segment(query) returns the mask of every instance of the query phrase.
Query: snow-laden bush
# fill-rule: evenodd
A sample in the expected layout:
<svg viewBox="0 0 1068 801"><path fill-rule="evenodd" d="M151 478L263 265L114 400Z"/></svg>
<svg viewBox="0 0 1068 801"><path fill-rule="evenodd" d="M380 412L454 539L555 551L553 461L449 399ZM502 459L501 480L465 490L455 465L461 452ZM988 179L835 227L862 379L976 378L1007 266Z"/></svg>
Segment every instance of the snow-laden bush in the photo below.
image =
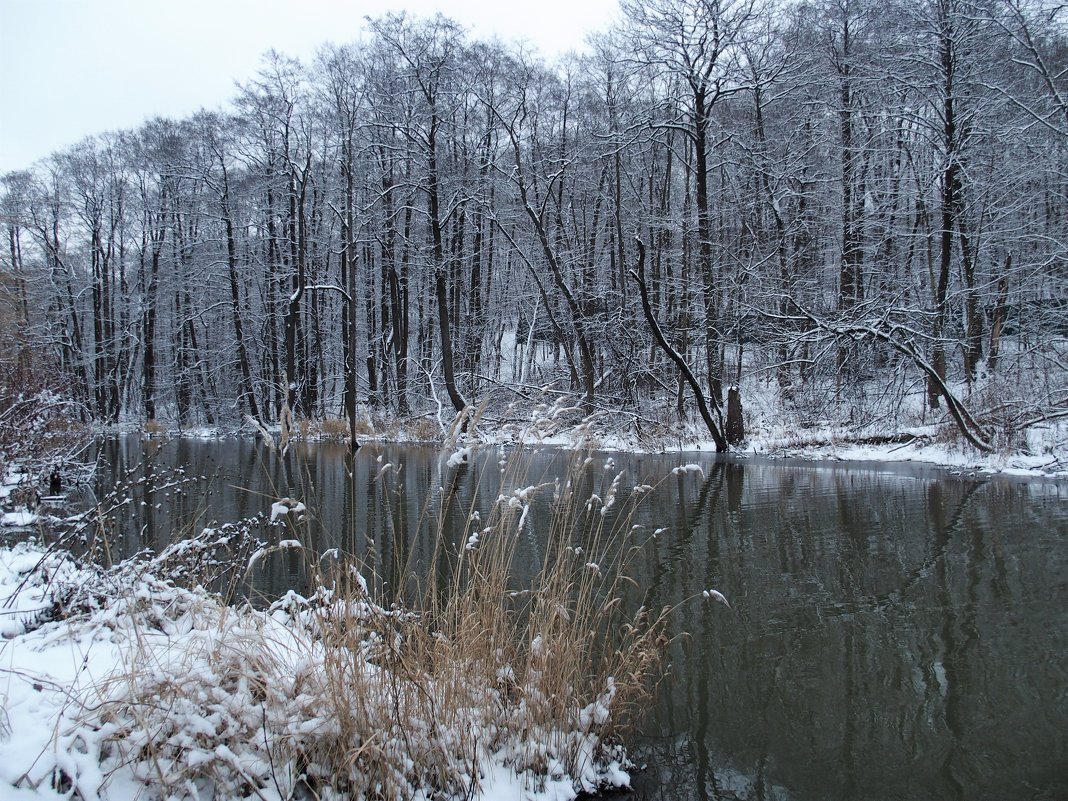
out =
<svg viewBox="0 0 1068 801"><path fill-rule="evenodd" d="M45 476L53 466L64 463L85 444L87 437L83 424L83 409L71 399L72 391L50 359L39 354L31 358L26 349L18 350L18 358L11 358L16 351L0 345L0 479L11 465L17 465L31 476L34 483ZM0 343L7 338L0 334Z"/></svg>

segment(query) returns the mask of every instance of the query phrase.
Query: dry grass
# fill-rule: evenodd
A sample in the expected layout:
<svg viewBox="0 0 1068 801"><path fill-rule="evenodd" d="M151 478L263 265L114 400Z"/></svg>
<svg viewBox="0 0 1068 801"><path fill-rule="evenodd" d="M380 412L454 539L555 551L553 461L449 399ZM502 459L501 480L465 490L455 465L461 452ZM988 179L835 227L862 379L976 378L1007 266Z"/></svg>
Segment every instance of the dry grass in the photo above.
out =
<svg viewBox="0 0 1068 801"><path fill-rule="evenodd" d="M322 418L298 418L289 425L289 430L283 434L283 439L287 441L290 439L306 441L328 440L337 441L348 441L350 435L348 422L345 418L329 415ZM375 428L368 415L364 414L357 417L355 428L356 437L370 437L375 435ZM283 415L283 429L287 424Z"/></svg>
<svg viewBox="0 0 1068 801"><path fill-rule="evenodd" d="M146 419L143 425L143 430L144 434L150 437L156 437L164 435L167 433L167 427L162 423L156 419Z"/></svg>
<svg viewBox="0 0 1068 801"><path fill-rule="evenodd" d="M411 418L401 424L402 434L411 441L418 442L436 442L441 440L442 434L440 427L432 418L425 416Z"/></svg>
<svg viewBox="0 0 1068 801"><path fill-rule="evenodd" d="M443 427L432 414L403 417L390 415L380 410L374 414L373 419L369 421L371 432L382 440L389 442L441 443L446 434Z"/></svg>
<svg viewBox="0 0 1068 801"><path fill-rule="evenodd" d="M0 329L0 476L6 473L9 467L17 467L28 473L46 475L53 465L66 463L88 441L90 434L82 423L83 409L70 399L73 394L52 360L36 351L18 347Z"/></svg>
<svg viewBox="0 0 1068 801"><path fill-rule="evenodd" d="M92 717L104 733L100 754L106 766L128 765L142 780L180 799L212 787L217 797L291 796L402 799L423 791L429 797L471 797L489 764L504 764L532 786L560 780L584 792L598 789L604 767L620 754L614 744L646 705L660 678L669 611L627 607L628 567L639 552L627 510L615 515L620 477L591 493L583 459L576 459L564 476L531 481L516 461L502 466L506 487L485 520L466 509L471 526L466 541L455 544L442 524L437 529L436 558L449 567L447 579L411 574L406 605L371 596L358 563L341 561L318 575L318 590L306 599L291 592L266 610L234 609L211 597L181 612L174 624L183 636L134 626L135 649L125 670L110 682ZM541 544L542 564L529 584L515 585L517 546L528 533ZM328 561L287 540L252 557L251 564L275 549L298 549L314 567ZM433 513L441 522L453 497L448 489Z"/></svg>
<svg viewBox="0 0 1068 801"><path fill-rule="evenodd" d="M347 440L349 436L349 424L344 418L333 416L327 416L319 423L319 433L322 438L326 439ZM374 428L367 416L361 416L356 421L355 430L356 436L374 436Z"/></svg>

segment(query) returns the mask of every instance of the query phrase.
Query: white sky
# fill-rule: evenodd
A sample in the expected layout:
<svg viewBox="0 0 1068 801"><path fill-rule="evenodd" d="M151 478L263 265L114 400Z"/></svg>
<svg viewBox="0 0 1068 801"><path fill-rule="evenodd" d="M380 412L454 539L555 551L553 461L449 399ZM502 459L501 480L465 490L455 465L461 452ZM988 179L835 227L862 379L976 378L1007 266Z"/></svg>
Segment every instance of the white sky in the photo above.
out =
<svg viewBox="0 0 1068 801"><path fill-rule="evenodd" d="M254 76L263 53L270 48L308 61L322 42L352 42L363 28L363 18L401 9L420 17L440 11L467 27L472 37L527 41L549 59L570 49L582 49L586 33L606 28L616 14L616 0L0 0L0 174L23 167L88 135L108 130L133 128L155 115L182 118L201 107L216 108L234 96L234 83Z"/></svg>

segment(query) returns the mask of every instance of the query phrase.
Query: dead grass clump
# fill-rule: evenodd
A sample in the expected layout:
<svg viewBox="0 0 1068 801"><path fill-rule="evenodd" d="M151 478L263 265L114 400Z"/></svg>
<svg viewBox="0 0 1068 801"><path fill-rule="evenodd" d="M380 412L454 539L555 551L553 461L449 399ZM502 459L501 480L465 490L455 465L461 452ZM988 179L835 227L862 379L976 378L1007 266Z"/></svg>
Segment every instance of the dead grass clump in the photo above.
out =
<svg viewBox="0 0 1068 801"><path fill-rule="evenodd" d="M290 441L316 441L320 440L347 441L350 435L348 419L336 416L327 416L322 418L297 418L287 425L284 417L281 426L279 445L280 449ZM369 437L375 435L375 426L367 415L357 417L355 431L357 437ZM268 439L274 439L268 435Z"/></svg>
<svg viewBox="0 0 1068 801"><path fill-rule="evenodd" d="M64 463L88 441L90 433L82 423L82 408L71 399L73 395L68 384L50 358L30 349L17 349L13 342L11 348L0 346L0 476L16 465L28 473L46 474L52 465Z"/></svg>
<svg viewBox="0 0 1068 801"><path fill-rule="evenodd" d="M166 426L155 418L146 419L143 425L143 433L149 437L157 437L165 435L168 432Z"/></svg>
<svg viewBox="0 0 1068 801"><path fill-rule="evenodd" d="M327 416L320 421L319 431L321 436L326 439L333 439L342 440L347 439L349 434L347 421L342 418L334 416Z"/></svg>
<svg viewBox="0 0 1068 801"><path fill-rule="evenodd" d="M296 439L307 441L315 437L319 431L319 422L313 419L300 417L295 420L294 424Z"/></svg>
<svg viewBox="0 0 1068 801"><path fill-rule="evenodd" d="M334 416L326 416L320 423L319 431L321 438L335 440L347 440L349 436L349 425L346 419ZM358 415L355 424L355 432L358 437L369 437L375 435L375 428L370 418L365 415L361 416Z"/></svg>
<svg viewBox="0 0 1068 801"><path fill-rule="evenodd" d="M434 442L442 440L442 432L440 427L430 416L421 416L408 419L402 426L404 433L409 440L415 442Z"/></svg>

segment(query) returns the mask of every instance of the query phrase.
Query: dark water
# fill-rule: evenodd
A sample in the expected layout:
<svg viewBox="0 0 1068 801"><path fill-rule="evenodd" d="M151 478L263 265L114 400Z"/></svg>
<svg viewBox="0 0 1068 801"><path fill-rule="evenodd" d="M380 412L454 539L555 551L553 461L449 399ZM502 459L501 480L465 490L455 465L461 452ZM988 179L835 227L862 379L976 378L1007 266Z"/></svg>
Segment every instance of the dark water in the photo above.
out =
<svg viewBox="0 0 1068 801"><path fill-rule="evenodd" d="M1068 788L1068 484L1039 480L1008 480L911 467L722 460L706 455L598 455L581 471L591 492L603 492L619 469L627 470L621 486L661 482L637 513L637 523L666 529L646 550L636 578L653 605L668 604L712 586L724 592L734 607L691 603L678 612L676 626L690 634L671 651L672 672L634 750L647 769L636 776L637 799L1067 799ZM407 446L364 447L355 457L328 445L294 448L284 461L255 444L236 440L145 443L130 439L103 445L100 458L112 478L146 470L165 479L176 466L209 480L149 493L137 483L133 501L117 513L112 547L117 552L164 546L174 530L230 521L270 509L271 500L286 494L304 501L317 517L311 535L318 550L339 547L367 558L385 584L403 582L406 571L432 562L424 523L444 513L462 543L469 509L485 509L514 481L497 470L498 452L485 452L469 469L450 470L437 450ZM266 592L302 586L303 568L297 556L282 554L265 564L259 580ZM552 451L524 456L527 484L565 472L568 455ZM536 565L540 546L533 531L517 570ZM687 462L701 463L704 472L673 475L671 469ZM443 512L439 500L447 495L458 501Z"/></svg>

